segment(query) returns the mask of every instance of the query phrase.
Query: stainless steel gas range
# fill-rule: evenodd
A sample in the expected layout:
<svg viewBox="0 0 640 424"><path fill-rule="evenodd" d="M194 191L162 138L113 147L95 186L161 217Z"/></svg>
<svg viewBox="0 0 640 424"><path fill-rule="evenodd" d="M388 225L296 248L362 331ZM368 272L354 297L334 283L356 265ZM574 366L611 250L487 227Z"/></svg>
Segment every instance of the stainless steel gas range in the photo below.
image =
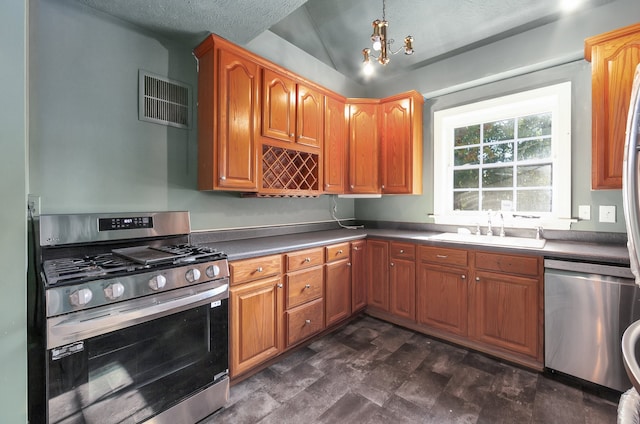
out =
<svg viewBox="0 0 640 424"><path fill-rule="evenodd" d="M36 333L42 334L41 355L31 355L42 368L42 391L32 380L30 399L31 421L52 423L195 423L222 407L228 398L228 297L229 273L226 255L213 249L189 244L190 225L188 212L164 212L159 213L84 214L76 215L44 215L39 218L39 281L36 290Z"/></svg>

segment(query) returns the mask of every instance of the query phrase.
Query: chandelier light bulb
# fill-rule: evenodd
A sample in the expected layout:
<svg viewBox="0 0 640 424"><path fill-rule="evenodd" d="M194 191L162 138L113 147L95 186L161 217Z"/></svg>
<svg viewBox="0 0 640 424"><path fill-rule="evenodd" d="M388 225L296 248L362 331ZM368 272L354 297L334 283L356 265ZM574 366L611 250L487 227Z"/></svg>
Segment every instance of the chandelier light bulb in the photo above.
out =
<svg viewBox="0 0 640 424"><path fill-rule="evenodd" d="M381 49L381 42L379 36L377 39L373 41L372 48L376 51L380 51Z"/></svg>

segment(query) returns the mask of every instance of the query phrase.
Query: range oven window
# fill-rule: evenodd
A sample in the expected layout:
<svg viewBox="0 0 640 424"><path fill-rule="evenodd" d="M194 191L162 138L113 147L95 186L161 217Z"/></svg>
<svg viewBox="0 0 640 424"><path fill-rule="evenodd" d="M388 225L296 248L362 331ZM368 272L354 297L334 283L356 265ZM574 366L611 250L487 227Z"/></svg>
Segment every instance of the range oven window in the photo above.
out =
<svg viewBox="0 0 640 424"><path fill-rule="evenodd" d="M179 402L196 391L213 384L216 377L227 372L228 331L227 327L228 299L223 299L216 307L208 304L86 340L76 345L77 352L61 356L48 351L48 393L49 423L101 423L137 422L149 418Z"/></svg>

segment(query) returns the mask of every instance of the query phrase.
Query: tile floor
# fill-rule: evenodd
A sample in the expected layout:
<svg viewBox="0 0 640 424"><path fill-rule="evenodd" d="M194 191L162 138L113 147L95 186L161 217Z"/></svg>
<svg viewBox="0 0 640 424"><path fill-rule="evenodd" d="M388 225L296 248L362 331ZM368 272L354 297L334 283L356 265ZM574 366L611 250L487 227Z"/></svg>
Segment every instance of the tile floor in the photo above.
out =
<svg viewBox="0 0 640 424"><path fill-rule="evenodd" d="M225 408L205 420L200 424L229 423L237 424L266 423L332 423L534 423L591 424L616 423L617 394L608 392L597 395L591 389L581 390L576 384L566 385L549 376L515 367L367 316L363 316L344 327L314 342L250 378L232 387L228 404Z"/></svg>

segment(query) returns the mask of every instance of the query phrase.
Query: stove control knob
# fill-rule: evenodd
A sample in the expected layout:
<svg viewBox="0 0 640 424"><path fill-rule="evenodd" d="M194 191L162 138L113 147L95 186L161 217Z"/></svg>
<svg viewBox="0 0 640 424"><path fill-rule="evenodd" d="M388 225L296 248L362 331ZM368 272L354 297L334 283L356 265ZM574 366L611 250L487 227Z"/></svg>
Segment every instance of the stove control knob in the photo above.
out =
<svg viewBox="0 0 640 424"><path fill-rule="evenodd" d="M166 284L166 279L167 278L162 275L159 275L155 276L149 280L148 284L151 289L156 291L162 289Z"/></svg>
<svg viewBox="0 0 640 424"><path fill-rule="evenodd" d="M206 274L209 278L213 278L219 275L220 273L220 269L218 265L211 265L206 268Z"/></svg>
<svg viewBox="0 0 640 424"><path fill-rule="evenodd" d="M194 268L190 269L186 272L185 277L187 281L191 283L195 282L200 279L201 274L199 270Z"/></svg>
<svg viewBox="0 0 640 424"><path fill-rule="evenodd" d="M104 290L105 296L107 299L114 300L120 297L124 294L124 287L122 283L117 282L107 286Z"/></svg>
<svg viewBox="0 0 640 424"><path fill-rule="evenodd" d="M92 293L90 289L84 288L73 292L70 296L70 303L74 306L82 306L88 304L92 299Z"/></svg>

